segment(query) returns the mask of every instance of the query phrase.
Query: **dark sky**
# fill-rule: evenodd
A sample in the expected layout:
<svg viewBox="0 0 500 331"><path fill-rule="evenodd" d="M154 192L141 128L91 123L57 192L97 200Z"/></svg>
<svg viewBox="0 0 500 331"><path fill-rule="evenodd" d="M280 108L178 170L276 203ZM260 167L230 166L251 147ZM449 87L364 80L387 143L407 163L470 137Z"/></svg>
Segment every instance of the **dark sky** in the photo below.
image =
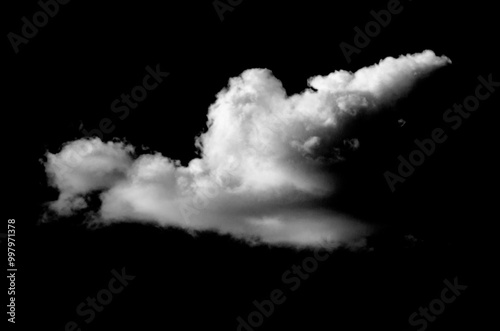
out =
<svg viewBox="0 0 500 331"><path fill-rule="evenodd" d="M363 29L373 18L369 12L387 8L388 1L309 2L244 0L220 20L211 1L162 3L156 1L68 2L15 54L7 36L4 40L6 72L4 115L7 211L5 219L15 217L18 268L15 329L65 330L67 322L76 321L83 330L237 330L237 316L245 319L255 308L251 301L269 299L271 291L279 288L287 297L256 330L419 330L407 322L410 315L440 296L445 281L456 278L469 287L428 326L428 330L485 329L496 311L488 302L493 286L493 236L495 184L496 125L491 116L498 108L498 92L494 93L456 130L448 130L448 139L392 193L383 176L385 170L396 171L399 154L406 156L415 148L414 139L428 138L435 127L444 127L442 113L474 92L480 75L498 80L498 15L491 2L462 2L401 1L402 9L348 64L339 46L342 41L354 45L355 26ZM46 151L57 152L63 143L84 136L79 129L93 130L107 116L116 128L103 139L119 139L157 151L186 163L195 156L194 137L205 129L207 109L230 78L249 68L269 68L291 95L306 89L307 78L341 69L354 71L387 57L427 50L449 57L453 64L435 73L416 87L409 96L396 105L396 112L361 123L357 129L369 138L370 144L345 171L345 176L353 176L354 186L335 202L343 210L382 226L369 240L365 251L336 250L292 292L281 276L295 265L299 265L313 252L261 246L252 247L215 234L203 233L193 237L183 231L138 224L118 224L95 230L87 230L81 217L41 223L45 202L56 199L58 193L47 186L41 159ZM88 324L76 313L76 306L108 285L113 270L123 270L136 277ZM110 109L113 101L143 81L147 66L158 66L169 74L123 121ZM19 1L4 11L5 37L10 32L20 34L23 15L30 19L40 8L36 1ZM400 118L406 119L403 127L393 125Z"/></svg>

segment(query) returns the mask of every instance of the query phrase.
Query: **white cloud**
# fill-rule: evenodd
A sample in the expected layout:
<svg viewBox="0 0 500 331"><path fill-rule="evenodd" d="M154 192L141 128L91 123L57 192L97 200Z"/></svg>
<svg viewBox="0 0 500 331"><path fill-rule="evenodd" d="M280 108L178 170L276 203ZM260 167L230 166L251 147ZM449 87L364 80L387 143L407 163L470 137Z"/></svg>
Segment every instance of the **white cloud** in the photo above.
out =
<svg viewBox="0 0 500 331"><path fill-rule="evenodd" d="M308 81L309 87L303 93L288 96L280 81L266 69L251 69L230 80L228 87L219 92L216 102L208 109L208 130L195 140L202 157L192 160L187 167L160 154L147 154L136 157L132 146L116 142L102 142L98 139L82 139L65 144L58 154L47 153L46 170L50 184L60 191L59 199L50 204L50 208L62 215L67 216L86 208L85 195L99 191L102 204L97 217L100 222L127 221L157 222L163 225L181 227L191 231L213 230L250 241L301 246L324 244L336 245L356 242L369 233L370 228L361 222L333 210L324 204L336 192L335 177L331 165L344 160L344 150L355 151L363 142L356 138L343 136L340 129L343 118L351 118L360 112L375 112L404 96L421 76L450 62L446 57L437 57L431 50L418 54L384 59L378 64L353 72L337 71L326 76L315 76Z"/></svg>

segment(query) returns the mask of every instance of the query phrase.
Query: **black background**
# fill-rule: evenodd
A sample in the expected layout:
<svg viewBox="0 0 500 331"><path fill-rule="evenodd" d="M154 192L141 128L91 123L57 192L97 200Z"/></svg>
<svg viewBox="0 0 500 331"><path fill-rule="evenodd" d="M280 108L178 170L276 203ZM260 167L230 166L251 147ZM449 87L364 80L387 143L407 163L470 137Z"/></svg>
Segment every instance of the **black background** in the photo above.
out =
<svg viewBox="0 0 500 331"><path fill-rule="evenodd" d="M132 1L96 2L75 0L61 6L58 14L15 54L8 40L4 37L6 74L3 132L7 206L5 218L16 218L17 306L15 329L64 330L67 321L77 321L83 330L237 330L236 316L246 317L254 308L251 301L268 299L272 289L281 288L288 298L257 330L418 330L407 322L411 314L440 295L444 279L457 278L469 288L430 325L428 330L485 329L496 313L493 276L494 258L495 188L496 124L491 118L499 97L494 93L457 131L447 130L449 139L392 194L382 174L387 170L396 171L398 154L408 155L414 148L413 140L427 138L435 127L443 127L442 113L474 92L478 75L500 77L494 64L498 57L498 14L490 2L468 2L402 1L404 9L348 64L338 45L343 41L353 44L354 26L362 27L371 20L370 11L387 8L387 1L309 2L245 0L220 21L211 1L187 2ZM41 223L45 202L56 199L58 193L47 187L42 160L46 151L58 152L64 142L83 137L78 128L94 129L102 118L110 117L117 128L104 139L122 138L136 146L145 146L186 163L195 156L194 137L205 129L207 109L230 78L249 68L268 68L282 82L289 95L306 89L307 78L341 69L353 71L388 57L428 50L450 57L454 64L437 72L397 106L398 113L381 118L381 126L366 124L367 146L345 176L356 174L352 188L337 203L340 208L384 227L367 241L370 249L354 252L338 249L294 293L280 280L283 273L312 253L276 247L253 247L207 232L194 237L180 230L137 224L120 224L89 231L78 217ZM112 270L124 268L136 278L88 325L74 311L81 302L108 285ZM171 74L123 121L110 111L111 102L143 81L146 66L157 66ZM20 34L22 16L30 18L40 8L34 0L17 2L4 11L5 37L10 31ZM401 128L394 124L400 116L408 122ZM416 242L404 238L411 233Z"/></svg>

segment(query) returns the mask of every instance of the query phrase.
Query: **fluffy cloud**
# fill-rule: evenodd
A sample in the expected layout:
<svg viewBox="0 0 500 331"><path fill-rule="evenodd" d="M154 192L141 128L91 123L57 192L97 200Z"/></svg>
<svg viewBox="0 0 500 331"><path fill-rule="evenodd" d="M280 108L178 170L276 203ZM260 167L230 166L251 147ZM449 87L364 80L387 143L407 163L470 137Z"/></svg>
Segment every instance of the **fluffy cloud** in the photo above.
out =
<svg viewBox="0 0 500 331"><path fill-rule="evenodd" d="M335 198L336 189L335 166L363 144L355 137L346 137L341 130L342 123L362 112L376 112L391 105L407 93L419 78L450 62L448 58L436 56L432 51L385 59L374 65L352 73L342 70L309 79L307 89L302 93L288 96L280 81L268 69L250 69L229 81L228 87L219 92L215 103L209 107L207 130L195 140L202 157L194 159L186 166L159 153L136 156L132 146L117 142L102 142L99 138L78 140L65 144L59 153L47 153L46 170L50 185L59 190L59 200L49 203L50 209L63 216L89 211L87 201L90 194L99 194L101 208L92 215L100 222L129 221L157 222L163 225L180 227L190 231L213 230L252 242L300 246L354 244L371 232L369 226L329 208L328 201Z"/></svg>

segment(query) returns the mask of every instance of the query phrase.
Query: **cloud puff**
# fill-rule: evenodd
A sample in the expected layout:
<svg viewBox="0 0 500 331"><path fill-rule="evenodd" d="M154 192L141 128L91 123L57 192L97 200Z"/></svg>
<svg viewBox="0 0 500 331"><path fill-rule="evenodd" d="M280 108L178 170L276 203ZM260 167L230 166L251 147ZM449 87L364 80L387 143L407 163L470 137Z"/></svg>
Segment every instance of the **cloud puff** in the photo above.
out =
<svg viewBox="0 0 500 331"><path fill-rule="evenodd" d="M219 92L215 103L209 107L207 130L195 140L201 157L191 160L187 166L158 153L137 156L132 146L119 142L103 142L99 139L82 139L65 144L59 153L48 153L45 165L50 185L59 190L59 199L49 204L50 209L63 216L88 211L88 196L98 193L101 203L100 208L92 214L99 222L130 221L156 222L166 226L180 227L190 231L213 230L252 242L301 246L352 244L359 241L370 232L370 228L361 222L333 210L327 202L337 194L335 166L364 143L355 137L346 137L341 128L344 121L362 112L376 112L391 105L407 93L419 78L450 62L448 58L436 56L431 50L422 53L385 59L376 64L353 73L342 70L309 79L307 89L299 94L288 96L280 81L267 69L250 69L229 81L228 87Z"/></svg>

